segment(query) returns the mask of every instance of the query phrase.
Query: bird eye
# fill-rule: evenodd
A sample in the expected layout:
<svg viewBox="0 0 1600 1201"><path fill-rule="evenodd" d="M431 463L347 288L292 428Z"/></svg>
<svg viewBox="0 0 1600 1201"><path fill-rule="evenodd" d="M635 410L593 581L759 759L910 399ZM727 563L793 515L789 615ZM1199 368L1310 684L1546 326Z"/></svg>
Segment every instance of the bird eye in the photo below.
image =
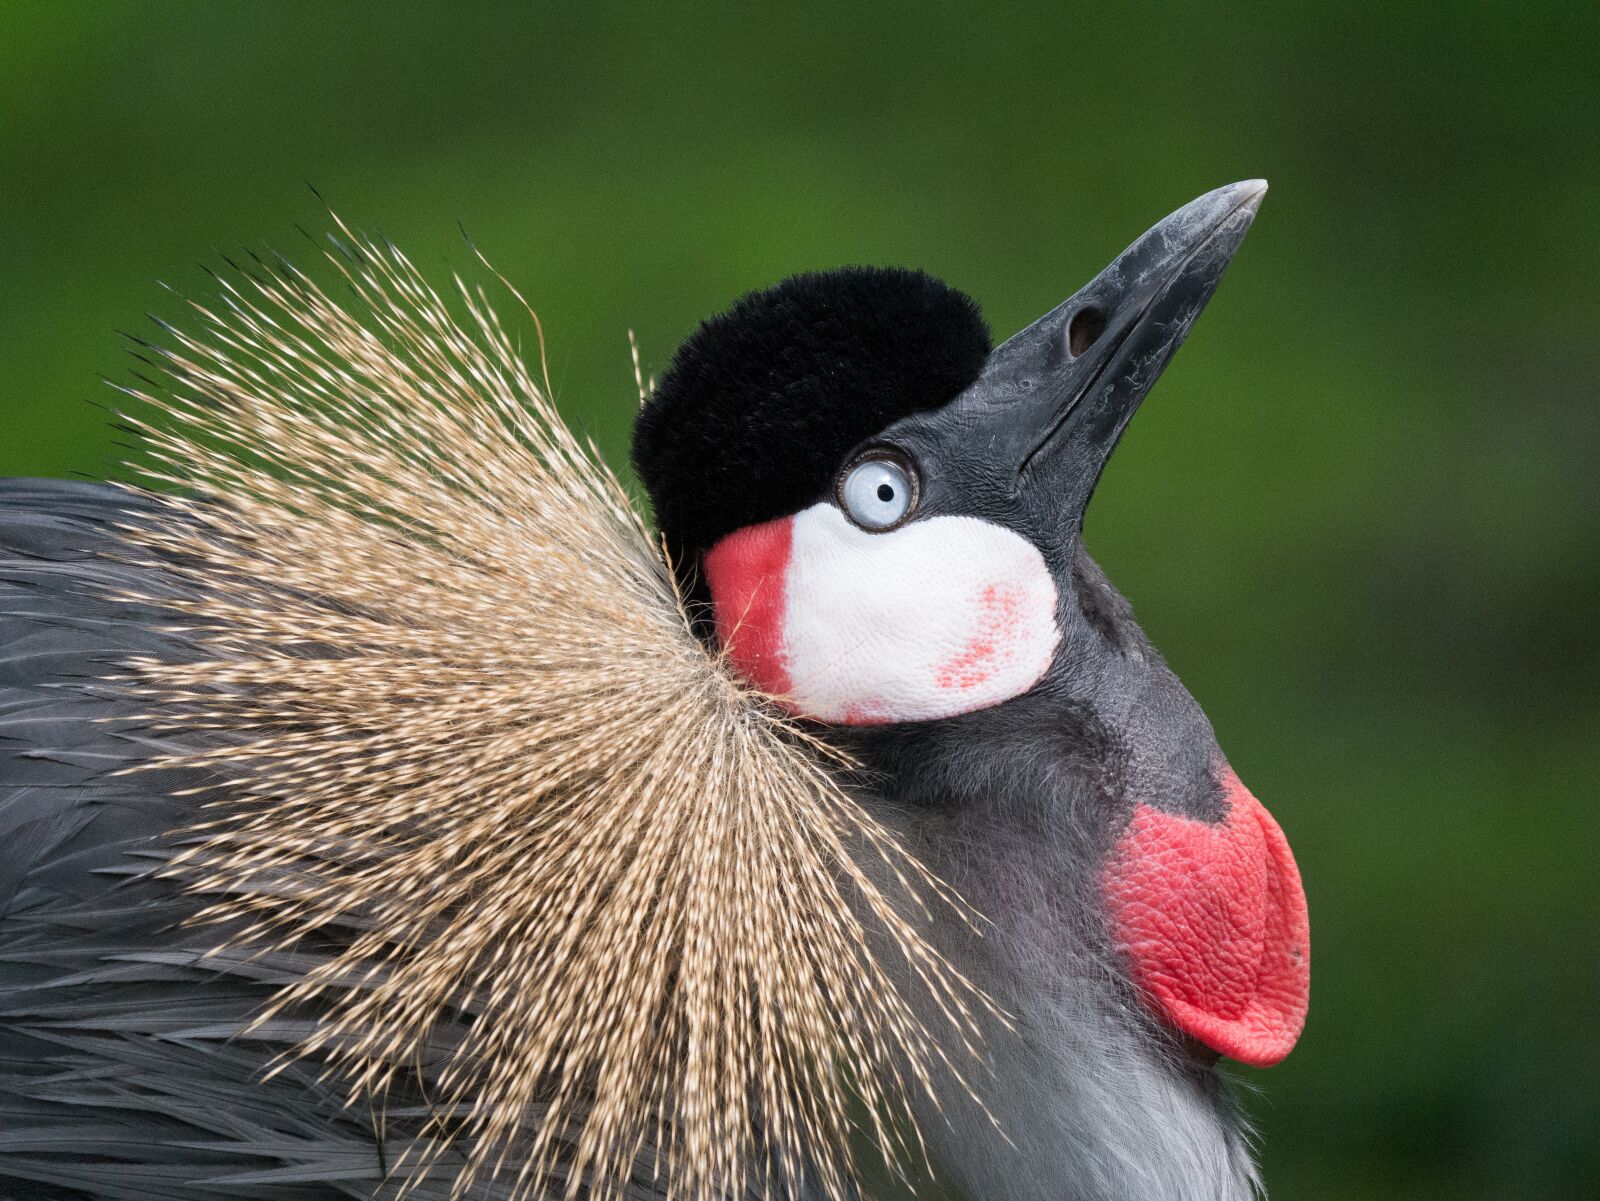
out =
<svg viewBox="0 0 1600 1201"><path fill-rule="evenodd" d="M918 487L913 469L901 458L879 452L857 460L844 473L837 488L838 502L849 519L861 528L870 531L884 531L899 525L909 517L916 504Z"/></svg>

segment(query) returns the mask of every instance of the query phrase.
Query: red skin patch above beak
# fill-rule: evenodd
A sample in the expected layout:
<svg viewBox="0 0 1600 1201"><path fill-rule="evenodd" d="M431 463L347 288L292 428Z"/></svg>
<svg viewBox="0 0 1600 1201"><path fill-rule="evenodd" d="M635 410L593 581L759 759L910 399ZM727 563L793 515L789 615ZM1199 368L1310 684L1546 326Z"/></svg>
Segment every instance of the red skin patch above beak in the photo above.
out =
<svg viewBox="0 0 1600 1201"><path fill-rule="evenodd" d="M1139 804L1103 876L1115 939L1132 961L1134 979L1161 1019L1212 1049L1250 1066L1270 1066L1288 1055L1303 1027L1309 1000L1309 921L1299 873L1282 830L1230 770L1224 782L1227 812L1221 823L1192 819Z"/></svg>
<svg viewBox="0 0 1600 1201"><path fill-rule="evenodd" d="M717 636L735 670L768 694L781 698L790 692L792 684L783 652L783 636L787 575L792 552L794 518L786 517L740 529L718 541L703 557L707 583L713 596Z"/></svg>

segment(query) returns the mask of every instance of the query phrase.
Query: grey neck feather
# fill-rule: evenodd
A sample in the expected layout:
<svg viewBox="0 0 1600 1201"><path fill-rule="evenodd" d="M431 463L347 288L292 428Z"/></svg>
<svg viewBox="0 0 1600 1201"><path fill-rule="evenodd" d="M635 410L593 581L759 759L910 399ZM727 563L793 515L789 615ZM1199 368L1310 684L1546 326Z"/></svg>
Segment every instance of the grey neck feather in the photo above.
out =
<svg viewBox="0 0 1600 1201"><path fill-rule="evenodd" d="M950 916L935 922L929 938L1016 1019L1014 1031L996 1025L985 1033L989 1068L975 1076L981 1107L954 1080L941 1082L941 1112L922 1113L920 1124L941 1171L977 1201L1245 1201L1259 1191L1245 1130L1210 1053L1155 1025L1134 992L1118 955L1108 947L1098 877L1134 793L1158 786L1178 793L1215 751L1208 723L1153 651L1115 665L1099 675L1107 704L1085 703L1082 692L1057 681L1006 705L946 721L864 731L852 749L870 767L859 792L877 815L897 829L927 865L992 923L975 935Z"/></svg>

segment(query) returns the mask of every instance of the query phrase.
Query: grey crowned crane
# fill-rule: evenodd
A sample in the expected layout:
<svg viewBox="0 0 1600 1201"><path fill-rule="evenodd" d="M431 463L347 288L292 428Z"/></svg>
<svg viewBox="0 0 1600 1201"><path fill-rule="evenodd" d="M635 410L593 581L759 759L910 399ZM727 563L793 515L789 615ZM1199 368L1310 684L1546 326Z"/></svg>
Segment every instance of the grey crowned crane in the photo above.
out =
<svg viewBox="0 0 1600 1201"><path fill-rule="evenodd" d="M911 1167L923 1154L978 1201L1244 1201L1259 1183L1219 1058L1265 1066L1287 1054L1305 1019L1309 968L1305 898L1282 832L1228 765L1205 718L1082 545L1083 515L1109 453L1232 260L1266 189L1256 180L1209 192L1152 227L1077 294L996 348L972 300L920 272L858 267L798 276L746 297L688 337L657 386L642 387L632 458L655 515L653 531L593 449L571 435L480 288L436 294L396 249L339 228L336 293L282 260L248 263L192 321L147 344L127 415L142 437L142 487L21 480L0 482L0 1196L81 1201L314 1201L366 1197L852 1198L863 1140Z"/></svg>

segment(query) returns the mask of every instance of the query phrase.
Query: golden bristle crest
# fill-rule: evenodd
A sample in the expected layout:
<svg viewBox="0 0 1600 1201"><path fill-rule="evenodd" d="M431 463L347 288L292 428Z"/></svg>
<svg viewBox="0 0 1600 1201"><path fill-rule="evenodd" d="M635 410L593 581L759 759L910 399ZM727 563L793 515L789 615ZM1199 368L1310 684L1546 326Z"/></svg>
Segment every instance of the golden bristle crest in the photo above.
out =
<svg viewBox="0 0 1600 1201"><path fill-rule="evenodd" d="M459 280L448 304L395 248L340 226L330 259L350 297L342 302L290 264L274 261L223 279L220 303L196 306L198 333L169 329L160 388L130 393L155 411L139 421L149 453L144 476L164 491L162 519L128 532L186 581L188 600L165 599L200 650L199 662L136 662L133 688L165 728L216 737L213 746L169 754L159 765L204 768L229 782L169 869L210 898L202 917L227 923L227 949L289 950L336 929L335 951L275 998L262 1020L314 999L325 1014L297 1050L337 1067L354 1099L382 1100L452 1023L463 1031L431 1083L438 1120L413 1147L412 1182L459 1144L454 1195L493 1175L523 1198L544 1191L619 1199L644 1162L669 1197L773 1196L804 1182L831 1199L849 1195L852 1123L864 1113L890 1157L910 1149L886 1117L944 1073L963 1079L986 998L932 950L918 931L931 906L970 916L837 782L834 753L736 678L693 635L671 572L618 479L563 423L481 289Z"/></svg>

